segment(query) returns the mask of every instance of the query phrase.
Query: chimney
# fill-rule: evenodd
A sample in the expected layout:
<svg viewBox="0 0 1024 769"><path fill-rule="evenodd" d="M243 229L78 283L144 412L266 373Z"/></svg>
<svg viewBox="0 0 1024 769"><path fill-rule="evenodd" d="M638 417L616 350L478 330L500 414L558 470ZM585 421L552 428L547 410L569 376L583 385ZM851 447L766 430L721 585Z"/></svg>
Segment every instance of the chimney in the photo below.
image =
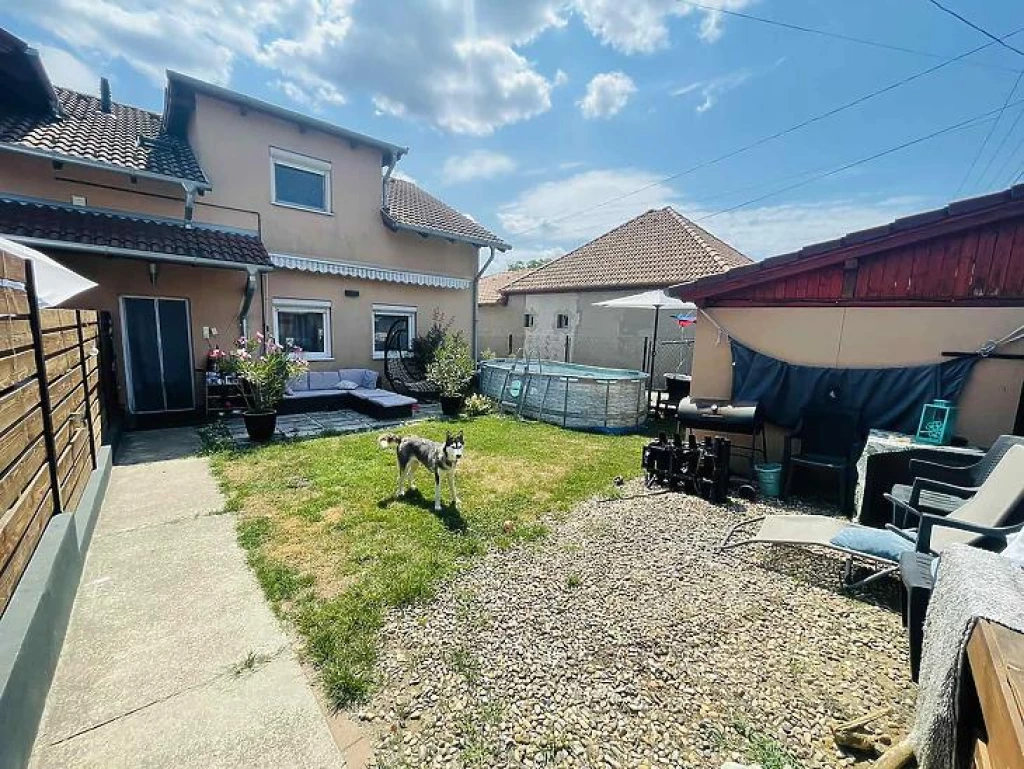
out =
<svg viewBox="0 0 1024 769"><path fill-rule="evenodd" d="M111 113L111 97L109 81L106 77L101 77L100 82L100 107L103 112L107 113Z"/></svg>

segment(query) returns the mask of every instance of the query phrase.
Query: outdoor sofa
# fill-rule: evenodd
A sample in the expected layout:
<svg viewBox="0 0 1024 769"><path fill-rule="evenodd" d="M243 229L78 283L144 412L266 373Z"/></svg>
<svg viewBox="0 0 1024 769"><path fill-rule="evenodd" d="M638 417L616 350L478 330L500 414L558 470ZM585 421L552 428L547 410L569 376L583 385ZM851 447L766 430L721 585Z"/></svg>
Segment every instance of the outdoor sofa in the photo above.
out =
<svg viewBox="0 0 1024 769"><path fill-rule="evenodd" d="M336 371L312 371L301 375L289 381L284 398L278 410L282 413L295 413L343 408L349 408L380 419L406 418L411 416L416 399L378 388L378 372L368 369L341 369Z"/></svg>

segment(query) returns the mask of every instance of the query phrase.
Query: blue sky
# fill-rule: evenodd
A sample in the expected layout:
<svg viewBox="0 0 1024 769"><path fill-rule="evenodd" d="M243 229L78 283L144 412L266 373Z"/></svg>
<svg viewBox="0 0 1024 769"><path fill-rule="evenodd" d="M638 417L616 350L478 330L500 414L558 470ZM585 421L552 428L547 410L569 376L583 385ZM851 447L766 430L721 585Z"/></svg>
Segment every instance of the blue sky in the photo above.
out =
<svg viewBox="0 0 1024 769"><path fill-rule="evenodd" d="M893 51L802 33L693 7L677 0L436 0L385 3L368 0L185 0L173 3L139 0L0 0L0 24L39 48L55 82L95 92L99 74L110 76L115 99L160 110L164 68L175 69L411 147L398 170L511 241L510 259L560 254L649 208L671 205L756 259L1007 185L1024 167L1024 103L1005 111L968 176L993 121L973 125L779 195L784 186L1001 107L1024 65L1024 56L996 45L833 117L697 172L661 180L991 41L925 0L704 0L704 4L908 48L934 56ZM1024 7L1017 0L941 1L999 36L1024 26ZM1007 41L1024 51L1024 32ZM763 200L719 213L763 194ZM1010 103L1024 98L1023 81Z"/></svg>

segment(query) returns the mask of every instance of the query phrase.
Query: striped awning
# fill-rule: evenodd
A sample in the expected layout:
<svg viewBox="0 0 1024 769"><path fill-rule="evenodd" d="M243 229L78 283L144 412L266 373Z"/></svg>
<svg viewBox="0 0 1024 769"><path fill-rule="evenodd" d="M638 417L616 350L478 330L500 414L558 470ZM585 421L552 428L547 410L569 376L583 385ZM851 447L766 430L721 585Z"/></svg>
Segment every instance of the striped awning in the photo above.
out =
<svg viewBox="0 0 1024 769"><path fill-rule="evenodd" d="M277 268L298 270L302 271L395 283L461 290L469 289L472 285L470 279L437 274L398 270L365 264L317 259L284 254L271 253L271 262Z"/></svg>

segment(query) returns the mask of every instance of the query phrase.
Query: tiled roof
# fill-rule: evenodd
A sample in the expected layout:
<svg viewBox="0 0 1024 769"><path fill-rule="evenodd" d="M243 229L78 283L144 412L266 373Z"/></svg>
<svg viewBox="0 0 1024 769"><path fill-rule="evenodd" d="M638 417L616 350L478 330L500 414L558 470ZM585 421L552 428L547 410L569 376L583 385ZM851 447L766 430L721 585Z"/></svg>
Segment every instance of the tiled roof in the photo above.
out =
<svg viewBox="0 0 1024 769"><path fill-rule="evenodd" d="M533 268L525 269L511 270L484 277L479 281L478 296L478 305L496 305L502 303L504 298L501 292L508 285L532 272Z"/></svg>
<svg viewBox="0 0 1024 769"><path fill-rule="evenodd" d="M492 246L503 251L511 247L504 241L468 217L453 209L407 180L391 178L388 185L387 206L383 213L387 224L402 229L464 241L479 246Z"/></svg>
<svg viewBox="0 0 1024 769"><path fill-rule="evenodd" d="M60 88L55 88L62 114L58 116L34 111L5 102L0 102L0 144L71 158L84 159L137 171L207 184L207 180L186 140L163 133L159 114L131 106L112 102L110 113L102 111L99 98Z"/></svg>
<svg viewBox="0 0 1024 769"><path fill-rule="evenodd" d="M0 234L13 240L32 239L68 242L70 247L101 252L107 249L114 255L120 250L222 261L255 266L271 266L270 258L261 240L254 234L216 229L198 223L187 229L183 223L141 218L105 211L98 211L32 201L0 198Z"/></svg>
<svg viewBox="0 0 1024 769"><path fill-rule="evenodd" d="M724 272L734 267L749 264L750 259L669 207L650 210L571 252L535 270L504 288L505 293L552 292L665 286L693 281L708 275Z"/></svg>

